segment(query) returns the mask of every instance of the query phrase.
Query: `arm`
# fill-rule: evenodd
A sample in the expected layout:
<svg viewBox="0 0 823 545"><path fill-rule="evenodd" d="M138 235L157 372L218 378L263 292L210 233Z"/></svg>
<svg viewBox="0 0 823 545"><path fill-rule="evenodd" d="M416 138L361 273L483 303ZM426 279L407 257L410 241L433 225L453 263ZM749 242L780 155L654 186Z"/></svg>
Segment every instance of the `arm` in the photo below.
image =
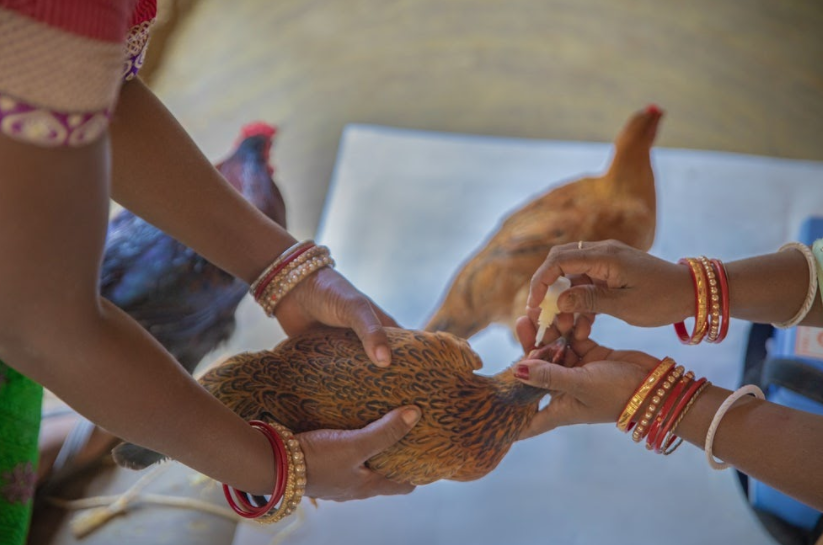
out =
<svg viewBox="0 0 823 545"><path fill-rule="evenodd" d="M249 203L230 185L208 161L172 115L138 78L124 85L111 129L113 151L112 182L112 197L135 213L190 247L226 271L250 283L280 254L296 241L293 237ZM361 339L372 361L381 366L388 365L391 359L387 337L382 326L398 326L389 316L332 269L322 269L300 283L277 307L276 316L288 335L293 335L319 323L353 329Z"/></svg>
<svg viewBox="0 0 823 545"><path fill-rule="evenodd" d="M157 98L138 78L124 84L111 126L112 156L112 198L139 216L193 249L229 273L249 283L282 252L297 241L290 234L254 207L223 178Z"/></svg>
<svg viewBox="0 0 823 545"><path fill-rule="evenodd" d="M670 263L615 241L586 243L582 250L576 244L554 247L533 277L528 301L529 315L537 319L535 311L550 285L561 275L581 275L574 279L575 285L558 298L559 308L565 312L593 312L610 314L638 326L658 326L676 323L694 315L694 290L688 267ZM803 304L809 285L808 265L803 255L796 249L725 263L729 281L731 316L755 322L772 323L790 320ZM812 326L823 326L823 305L818 287L815 302L802 324Z"/></svg>
<svg viewBox="0 0 823 545"><path fill-rule="evenodd" d="M41 149L0 136L0 195L0 330L0 358L24 374L46 386L85 416L121 437L168 455L215 479L256 494L271 492L274 478L271 449L267 440L205 391L133 320L99 296L97 286L108 212L108 139L104 137L82 148ZM390 482L363 467L363 460L399 440L417 419L403 420L405 411L395 411L364 430L307 433L299 436L306 455L309 496L343 499L385 493L409 492L413 487Z"/></svg>
<svg viewBox="0 0 823 545"><path fill-rule="evenodd" d="M738 401L724 416L714 439L713 452L717 458L819 510L823 510L823 473L819 454L823 448L823 416L787 408L765 401L745 398ZM567 351L564 366L543 361L529 360L518 363L516 374L526 383L552 391L551 402L534 417L523 438L536 435L563 425L583 423L615 423L637 386L658 363L657 359L641 352L615 351L599 345L587 338L592 323L584 317L581 330L576 329L571 340L572 350ZM677 429L678 435L702 450L711 421L719 407L731 392L711 385L696 401ZM518 321L518 333L524 346L530 346L535 334L534 325L525 317Z"/></svg>

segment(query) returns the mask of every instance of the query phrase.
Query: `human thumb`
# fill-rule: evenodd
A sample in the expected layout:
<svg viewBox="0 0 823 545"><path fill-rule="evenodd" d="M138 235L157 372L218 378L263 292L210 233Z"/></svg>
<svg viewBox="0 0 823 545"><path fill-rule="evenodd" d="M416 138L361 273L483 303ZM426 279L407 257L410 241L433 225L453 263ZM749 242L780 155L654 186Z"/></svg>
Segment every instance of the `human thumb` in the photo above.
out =
<svg viewBox="0 0 823 545"><path fill-rule="evenodd" d="M515 365L513 371L515 377L525 383L542 389L554 391L574 393L578 388L580 380L580 368L568 367L559 364L538 360L523 360Z"/></svg>
<svg viewBox="0 0 823 545"><path fill-rule="evenodd" d="M388 413L378 420L371 423L357 432L361 436L363 460L367 460L400 441L414 427L421 417L421 410L415 406L408 406L396 409Z"/></svg>

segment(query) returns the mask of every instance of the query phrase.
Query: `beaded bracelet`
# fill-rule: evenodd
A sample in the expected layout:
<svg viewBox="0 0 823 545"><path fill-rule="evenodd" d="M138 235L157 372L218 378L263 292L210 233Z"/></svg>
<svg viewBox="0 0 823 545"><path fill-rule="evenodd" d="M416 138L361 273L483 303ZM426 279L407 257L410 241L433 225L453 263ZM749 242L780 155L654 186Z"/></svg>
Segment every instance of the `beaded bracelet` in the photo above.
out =
<svg viewBox="0 0 823 545"><path fill-rule="evenodd" d="M650 392L655 390L655 394L649 402L646 411L632 434L632 439L639 443L643 438L647 439L646 448L660 454L669 455L677 449L683 440L675 435L676 430L699 396L707 389L710 384L705 377L694 380L694 373L690 371L684 374L683 366L678 366L669 358L664 358L643 380L630 398L617 423L618 428L624 431L630 430L634 424L632 418L644 403ZM707 439L707 449L711 447L714 432L710 429L710 435ZM718 411L717 423L723 414ZM624 422L626 427L620 427Z"/></svg>
<svg viewBox="0 0 823 545"><path fill-rule="evenodd" d="M268 316L273 316L275 309L279 303L297 284L318 270L327 266L334 266L334 262L325 246L314 246L301 255L288 265L275 276L263 292L258 301Z"/></svg>
<svg viewBox="0 0 823 545"><path fill-rule="evenodd" d="M698 259L702 267L707 280L708 296L708 330L706 336L706 341L712 343L716 343L719 336L721 315L720 292L716 273L713 266L705 256L700 256Z"/></svg>
<svg viewBox="0 0 823 545"><path fill-rule="evenodd" d="M235 513L245 518L252 518L261 523L275 523L295 511L302 498L306 485L304 456L298 442L287 428L277 423L270 424L256 419L248 423L264 434L272 446L275 460L275 488L271 497L262 505L256 505L247 493L235 489L224 484L223 491L229 505Z"/></svg>
<svg viewBox="0 0 823 545"><path fill-rule="evenodd" d="M809 283L806 297L803 304L794 317L787 321L771 324L778 328L785 329L798 325L804 319L811 309L814 303L818 285L818 281L815 257L807 245L796 242L790 242L780 247L779 253L791 249L795 249L801 252L806 259L809 273Z"/></svg>
<svg viewBox="0 0 823 545"><path fill-rule="evenodd" d="M664 423L670 419L672 409L686 387L694 377L693 373L690 371L681 377L682 378L673 389L660 412L650 427L646 445L647 450L651 450L661 432Z"/></svg>
<svg viewBox="0 0 823 545"><path fill-rule="evenodd" d="M250 291L257 300L262 296L266 289L278 274L305 253L315 247L314 241L307 241L293 246L276 259L274 263L267 268L255 284L250 287Z"/></svg>
<svg viewBox="0 0 823 545"><path fill-rule="evenodd" d="M713 469L720 470L726 469L730 466L724 462L715 460L712 451L713 443L717 430L722 419L734 403L741 398L747 395L752 395L759 399L766 399L761 389L754 385L745 385L734 392L721 404L714 417L708 430L704 449L708 463Z"/></svg>
<svg viewBox="0 0 823 545"><path fill-rule="evenodd" d="M258 278L250 287L250 291L268 316L273 316L276 308L279 303L296 285L316 271L327 266L334 266L334 262L327 247L315 245L314 241L306 241L294 245L275 260Z"/></svg>
<svg viewBox="0 0 823 545"><path fill-rule="evenodd" d="M663 381L661 386L657 389L648 406L646 412L638 423L632 434L633 441L638 443L645 438L650 429L649 424L653 422L657 414L658 407L662 410L664 400L669 396L669 392L685 369L681 366L677 366L667 375Z"/></svg>
<svg viewBox="0 0 823 545"><path fill-rule="evenodd" d="M642 405L649 394L655 387L663 376L673 367L674 361L669 358L664 358L647 376L644 380L638 387L627 403L617 422L617 428L624 432L628 430L633 417Z"/></svg>
<svg viewBox="0 0 823 545"><path fill-rule="evenodd" d="M688 265L695 288L695 324L691 335L688 334L684 322L674 324L675 331L683 344L695 345L700 343L707 333L708 327L708 313L707 282L704 271L698 260L691 258L678 259L678 264Z"/></svg>
<svg viewBox="0 0 823 545"><path fill-rule="evenodd" d="M729 327L729 297L728 276L724 265L718 259L710 259L703 256L697 258L681 258L678 263L688 266L695 290L695 322L692 334L688 333L684 321L674 324L675 331L682 343L692 345L700 344L704 338L711 343L719 343L725 338Z"/></svg>
<svg viewBox="0 0 823 545"><path fill-rule="evenodd" d="M308 241L298 242L293 245L286 250L271 263L258 277L250 286L249 291L256 299L264 286L270 282L285 259L292 257L296 257L302 250L306 250L315 245L313 241L309 240Z"/></svg>

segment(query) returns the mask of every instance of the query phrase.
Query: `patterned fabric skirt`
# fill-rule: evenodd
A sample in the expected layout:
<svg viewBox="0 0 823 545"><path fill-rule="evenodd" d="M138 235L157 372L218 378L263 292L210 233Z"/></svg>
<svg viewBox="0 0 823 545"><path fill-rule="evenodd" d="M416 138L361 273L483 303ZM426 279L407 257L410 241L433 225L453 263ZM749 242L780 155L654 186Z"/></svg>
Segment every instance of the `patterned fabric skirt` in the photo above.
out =
<svg viewBox="0 0 823 545"><path fill-rule="evenodd" d="M92 142L105 132L123 81L133 79L142 64L150 28L156 14L156 0L0 0L0 133L19 141L43 147L80 146ZM22 545L26 542L35 484L42 396L42 388L0 361L0 542L4 545Z"/></svg>
<svg viewBox="0 0 823 545"><path fill-rule="evenodd" d="M156 15L156 0L0 0L0 132L17 140L44 147L79 146L92 142L105 132L122 82L134 77L142 64L151 25Z"/></svg>

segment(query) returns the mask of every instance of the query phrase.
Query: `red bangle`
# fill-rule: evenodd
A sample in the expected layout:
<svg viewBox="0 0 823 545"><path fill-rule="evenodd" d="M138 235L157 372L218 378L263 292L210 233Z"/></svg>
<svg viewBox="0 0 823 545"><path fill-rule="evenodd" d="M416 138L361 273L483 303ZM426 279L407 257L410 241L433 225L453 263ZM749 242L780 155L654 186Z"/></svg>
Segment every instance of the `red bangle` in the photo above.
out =
<svg viewBox="0 0 823 545"><path fill-rule="evenodd" d="M254 297L257 301L264 292L265 289L275 276L298 257L316 245L313 242L300 248L284 259L261 280L254 293Z"/></svg>
<svg viewBox="0 0 823 545"><path fill-rule="evenodd" d="M693 378L693 374L690 372L685 374L675 387L672 390L662 408L657 415L654 421L650 426L647 438L646 449L651 450L659 434L664 421L668 416L671 410L688 382Z"/></svg>
<svg viewBox="0 0 823 545"><path fill-rule="evenodd" d="M283 497L285 491L286 477L288 470L288 455L282 439L273 427L263 421L253 420L248 424L262 432L271 445L275 464L275 487L271 496L267 503L262 506L253 505L245 492L238 491L223 483L224 495L229 505L235 513L245 518L257 518L269 512Z"/></svg>
<svg viewBox="0 0 823 545"><path fill-rule="evenodd" d="M272 444L272 448L277 450L278 454L274 457L279 466L276 469L276 484L271 499L263 506L253 505L248 498L249 494L245 492L239 491L236 497L245 509L255 512L257 517L264 514L274 507L285 492L285 487L286 479L281 477L286 476L288 469L287 454L281 436L269 425L263 421L249 421L251 425L262 432Z"/></svg>
<svg viewBox="0 0 823 545"><path fill-rule="evenodd" d="M704 376L702 379L694 381L682 397L677 405L672 412L671 418L667 421L665 426L661 431L654 446L655 452L659 454L663 451L663 443L666 436L679 415L692 397L707 380ZM676 436L672 436L666 445L670 445L676 438Z"/></svg>
<svg viewBox="0 0 823 545"><path fill-rule="evenodd" d="M715 343L720 343L726 336L729 328L730 310L730 298L727 273L724 265L719 259L712 259L711 262L714 267L719 284L721 295L721 326L719 334Z"/></svg>
<svg viewBox="0 0 823 545"><path fill-rule="evenodd" d="M702 322L699 318L708 311L708 300L701 300L699 287L701 280L704 287L704 292L707 292L707 281L705 273L699 264L692 264L691 260L686 258L678 259L678 264L686 265L689 269L693 282L695 293L695 322L692 334L689 336L684 322L673 324L678 337L683 344L695 345L700 343L705 336L708 330L708 318L704 315ZM700 274L701 279L698 279L697 274Z"/></svg>

